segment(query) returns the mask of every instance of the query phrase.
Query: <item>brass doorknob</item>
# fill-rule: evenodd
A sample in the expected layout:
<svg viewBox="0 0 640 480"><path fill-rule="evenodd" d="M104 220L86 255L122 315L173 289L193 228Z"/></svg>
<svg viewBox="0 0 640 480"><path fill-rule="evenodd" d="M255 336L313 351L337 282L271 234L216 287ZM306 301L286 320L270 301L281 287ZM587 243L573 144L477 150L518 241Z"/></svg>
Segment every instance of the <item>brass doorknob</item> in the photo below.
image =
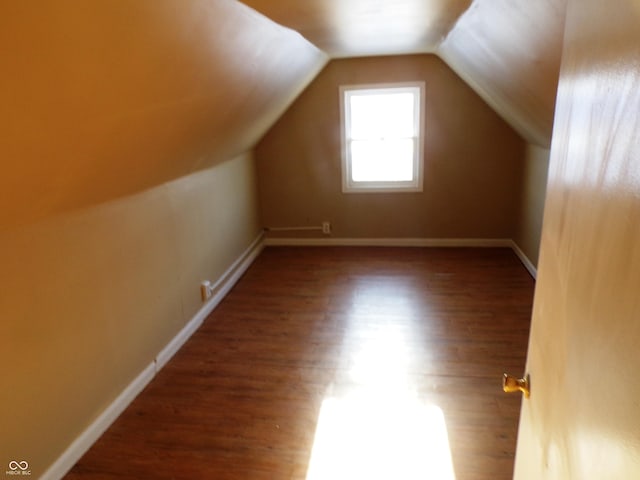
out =
<svg viewBox="0 0 640 480"><path fill-rule="evenodd" d="M508 374L504 373L503 376L503 390L507 393L511 393L520 391L524 394L525 398L529 398L530 394L530 382L528 373L524 378L517 378Z"/></svg>

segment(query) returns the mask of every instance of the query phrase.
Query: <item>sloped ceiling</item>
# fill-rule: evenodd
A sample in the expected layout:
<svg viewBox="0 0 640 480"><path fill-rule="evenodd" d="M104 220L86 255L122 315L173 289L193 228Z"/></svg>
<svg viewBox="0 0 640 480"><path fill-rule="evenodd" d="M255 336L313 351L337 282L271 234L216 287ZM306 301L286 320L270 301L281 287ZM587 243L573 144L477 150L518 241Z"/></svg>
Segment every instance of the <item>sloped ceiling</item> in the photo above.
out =
<svg viewBox="0 0 640 480"><path fill-rule="evenodd" d="M464 13L439 47L438 53L463 79L519 132L521 136L530 142L545 147L550 147L564 27L566 0L475 0L469 9Z"/></svg>
<svg viewBox="0 0 640 480"><path fill-rule="evenodd" d="M550 143L561 50L566 0L388 0L243 0L246 4L278 22L296 30L333 58L432 52L437 54L529 142L548 148Z"/></svg>
<svg viewBox="0 0 640 480"><path fill-rule="evenodd" d="M250 149L327 62L327 56L296 32L277 24L235 0L145 0L125 1L99 0L43 0L36 2L2 2L0 28L0 229L131 194L221 162Z"/></svg>
<svg viewBox="0 0 640 480"><path fill-rule="evenodd" d="M275 21L298 31L305 37L333 58L384 55L396 55L414 53L433 53L462 13L469 7L472 0L272 0L243 0L246 4L259 11Z"/></svg>
<svg viewBox="0 0 640 480"><path fill-rule="evenodd" d="M138 0L134 2L42 0L38 2L4 2L0 19L0 134L0 228L134 193L227 159L252 147L331 58L433 52L441 57L528 141L547 147L550 142L566 0L292 0L219 0Z"/></svg>

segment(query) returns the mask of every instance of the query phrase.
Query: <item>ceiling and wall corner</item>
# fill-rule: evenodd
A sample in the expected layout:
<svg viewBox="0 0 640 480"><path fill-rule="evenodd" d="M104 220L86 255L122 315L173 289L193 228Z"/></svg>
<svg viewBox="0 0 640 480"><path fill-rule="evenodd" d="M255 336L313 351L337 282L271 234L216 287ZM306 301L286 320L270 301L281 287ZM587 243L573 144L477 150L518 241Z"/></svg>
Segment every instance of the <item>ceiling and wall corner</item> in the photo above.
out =
<svg viewBox="0 0 640 480"><path fill-rule="evenodd" d="M248 5L276 21L298 31L332 58L429 53L437 54L528 142L546 148L550 146L563 35L566 0L433 0L403 0L391 2L384 0L312 0L301 2L294 0L243 0Z"/></svg>

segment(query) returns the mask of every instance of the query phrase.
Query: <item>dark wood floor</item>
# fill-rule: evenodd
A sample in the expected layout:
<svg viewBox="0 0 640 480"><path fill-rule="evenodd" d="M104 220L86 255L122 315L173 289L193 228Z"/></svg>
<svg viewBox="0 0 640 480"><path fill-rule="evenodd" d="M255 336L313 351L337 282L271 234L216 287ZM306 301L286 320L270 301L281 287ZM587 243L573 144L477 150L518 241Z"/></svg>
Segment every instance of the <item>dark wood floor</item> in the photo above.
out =
<svg viewBox="0 0 640 480"><path fill-rule="evenodd" d="M390 390L404 387L422 403L438 406L444 413L456 480L511 480L521 396L501 392L501 373L523 374L534 282L509 249L333 248L267 248L204 324L117 421L68 474L67 479L306 479L320 409L326 397L339 398L351 389L381 387ZM375 420L367 435L376 437Z"/></svg>

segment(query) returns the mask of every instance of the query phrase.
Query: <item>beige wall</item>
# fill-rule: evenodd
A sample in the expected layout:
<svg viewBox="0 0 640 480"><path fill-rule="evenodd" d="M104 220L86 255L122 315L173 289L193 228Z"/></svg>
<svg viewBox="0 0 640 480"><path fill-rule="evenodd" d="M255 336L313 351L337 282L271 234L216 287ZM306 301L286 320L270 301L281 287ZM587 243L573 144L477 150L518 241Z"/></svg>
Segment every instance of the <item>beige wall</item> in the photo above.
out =
<svg viewBox="0 0 640 480"><path fill-rule="evenodd" d="M334 237L414 237L511 238L518 207L524 143L516 133L438 58L432 55L332 60L258 144L255 151L257 160L261 217L265 227L317 225L326 219L332 223ZM424 193L346 194L341 193L340 154L339 85L420 80L426 81L426 121Z"/></svg>
<svg viewBox="0 0 640 480"><path fill-rule="evenodd" d="M158 353L201 307L199 284L204 279L217 279L259 234L253 161L250 155L243 155L217 166L130 197L51 218L28 226L0 232L0 313L0 375L3 393L0 397L0 464L6 465L12 460L27 460L35 479L43 472L89 424L155 357Z"/></svg>
<svg viewBox="0 0 640 480"><path fill-rule="evenodd" d="M514 240L533 265L537 265L541 234L546 191L546 187L550 150L528 143L523 161L524 167L520 195L520 207L515 229Z"/></svg>

